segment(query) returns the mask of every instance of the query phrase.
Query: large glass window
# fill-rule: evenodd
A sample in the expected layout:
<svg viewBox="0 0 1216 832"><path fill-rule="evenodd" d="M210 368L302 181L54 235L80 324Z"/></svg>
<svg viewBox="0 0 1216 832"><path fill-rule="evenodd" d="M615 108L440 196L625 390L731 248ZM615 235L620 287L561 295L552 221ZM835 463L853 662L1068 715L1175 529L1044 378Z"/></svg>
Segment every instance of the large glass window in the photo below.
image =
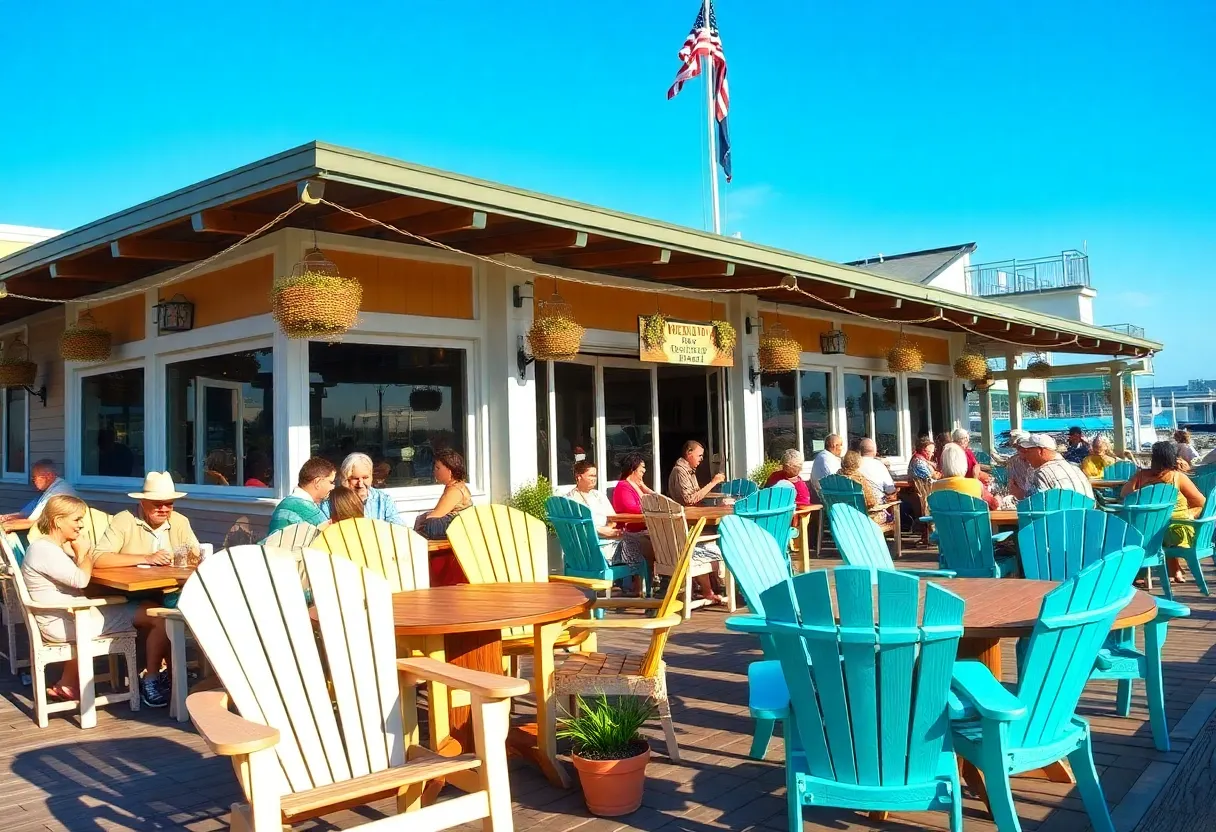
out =
<svg viewBox="0 0 1216 832"><path fill-rule="evenodd" d="M950 386L947 381L939 380L929 380L928 384L929 394L929 408L931 424L933 434L951 431L953 422L950 417Z"/></svg>
<svg viewBox="0 0 1216 832"><path fill-rule="evenodd" d="M311 342L309 348L311 454L324 456L339 464L347 454L357 451L368 454L375 464L375 484L381 488L433 485L433 456L436 449L453 448L468 460L466 350L450 348Z"/></svg>
<svg viewBox="0 0 1216 832"><path fill-rule="evenodd" d="M144 441L144 370L140 368L87 376L82 379L81 400L81 471L83 475L143 478L145 472Z"/></svg>
<svg viewBox="0 0 1216 832"><path fill-rule="evenodd" d="M798 447L797 424L797 414L796 373L792 371L783 373L766 374L761 377L762 407L763 413L763 444L766 458L780 460L784 450Z"/></svg>
<svg viewBox="0 0 1216 832"><path fill-rule="evenodd" d="M899 454L899 419L896 377L844 374L845 404L849 447L855 447L859 440L866 437L874 439L880 456L893 456Z"/></svg>
<svg viewBox="0 0 1216 832"><path fill-rule="evenodd" d="M850 448L859 439L870 435L870 377L846 373L843 378L846 416L847 444Z"/></svg>
<svg viewBox="0 0 1216 832"><path fill-rule="evenodd" d="M272 488L274 449L272 351L268 348L220 355L173 363L166 367L166 417L167 467L176 483Z"/></svg>
<svg viewBox="0 0 1216 832"><path fill-rule="evenodd" d="M803 454L808 460L825 447L826 437L832 432L831 417L833 406L831 376L829 372L815 371L801 371L800 376L801 417L803 436Z"/></svg>
<svg viewBox="0 0 1216 832"><path fill-rule="evenodd" d="M28 395L23 389L6 388L4 395L4 470L8 473L24 474L26 470L26 435L28 407Z"/></svg>
<svg viewBox="0 0 1216 832"><path fill-rule="evenodd" d="M932 421L930 414L928 380L921 378L910 378L907 380L908 404L910 419L911 435L914 441L922 436L934 436Z"/></svg>
<svg viewBox="0 0 1216 832"><path fill-rule="evenodd" d="M595 367L588 365L560 362L553 364L555 398L557 466L555 477L559 484L573 484L572 466L577 461L585 459L593 462L597 459L594 443L596 417L595 398Z"/></svg>
<svg viewBox="0 0 1216 832"><path fill-rule="evenodd" d="M608 470L600 474L605 481L618 479L620 459L627 454L636 452L643 456L648 472L654 468L654 447L652 425L651 370L647 369L604 367L602 371L604 393L606 464Z"/></svg>

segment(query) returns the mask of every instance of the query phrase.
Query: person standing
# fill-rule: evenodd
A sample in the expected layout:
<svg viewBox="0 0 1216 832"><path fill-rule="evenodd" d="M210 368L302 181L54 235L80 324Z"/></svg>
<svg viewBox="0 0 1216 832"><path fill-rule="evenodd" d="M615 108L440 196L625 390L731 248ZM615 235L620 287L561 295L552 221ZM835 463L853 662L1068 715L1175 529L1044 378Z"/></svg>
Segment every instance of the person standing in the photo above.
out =
<svg viewBox="0 0 1216 832"><path fill-rule="evenodd" d="M699 505L718 485L725 481L725 476L720 472L713 475L707 485L700 486L696 472L704 457L704 447L696 440L689 440L684 443L680 459L675 463L668 479L668 496L683 506Z"/></svg>
<svg viewBox="0 0 1216 832"><path fill-rule="evenodd" d="M273 533L294 524L303 523L321 527L328 521L328 517L321 507L334 489L337 470L332 462L322 457L312 457L303 464L299 472L296 488L275 507L270 520L269 533Z"/></svg>

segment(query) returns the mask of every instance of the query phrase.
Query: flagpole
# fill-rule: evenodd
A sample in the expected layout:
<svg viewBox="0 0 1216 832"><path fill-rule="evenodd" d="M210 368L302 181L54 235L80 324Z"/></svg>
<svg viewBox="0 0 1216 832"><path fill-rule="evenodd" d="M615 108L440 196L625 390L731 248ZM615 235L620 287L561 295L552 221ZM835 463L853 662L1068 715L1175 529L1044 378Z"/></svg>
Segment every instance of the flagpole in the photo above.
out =
<svg viewBox="0 0 1216 832"><path fill-rule="evenodd" d="M712 59L706 56L701 58L702 74L705 82L707 106L708 158L709 174L711 189L712 229L714 234L721 234L721 226L719 184L717 169L715 85ZM706 31L710 25L710 0L703 0L703 18Z"/></svg>

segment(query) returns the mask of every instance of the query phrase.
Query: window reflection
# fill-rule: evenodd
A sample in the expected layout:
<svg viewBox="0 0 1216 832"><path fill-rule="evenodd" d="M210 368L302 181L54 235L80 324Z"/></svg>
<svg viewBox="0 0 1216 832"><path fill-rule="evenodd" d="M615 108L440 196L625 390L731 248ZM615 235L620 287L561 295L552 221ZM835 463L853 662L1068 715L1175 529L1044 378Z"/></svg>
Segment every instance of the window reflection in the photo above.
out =
<svg viewBox="0 0 1216 832"><path fill-rule="evenodd" d="M140 368L87 376L81 380L81 473L85 475L142 478L145 472L144 451L144 370Z"/></svg>
<svg viewBox="0 0 1216 832"><path fill-rule="evenodd" d="M785 450L798 447L796 423L796 373L794 371L761 375L762 410L763 422L763 447L766 458L780 460Z"/></svg>
<svg viewBox="0 0 1216 832"><path fill-rule="evenodd" d="M648 470L654 470L652 424L651 373L649 369L638 369L603 367L606 458L607 470L600 475L603 480L615 480L619 475L619 461L626 453L642 453Z"/></svg>

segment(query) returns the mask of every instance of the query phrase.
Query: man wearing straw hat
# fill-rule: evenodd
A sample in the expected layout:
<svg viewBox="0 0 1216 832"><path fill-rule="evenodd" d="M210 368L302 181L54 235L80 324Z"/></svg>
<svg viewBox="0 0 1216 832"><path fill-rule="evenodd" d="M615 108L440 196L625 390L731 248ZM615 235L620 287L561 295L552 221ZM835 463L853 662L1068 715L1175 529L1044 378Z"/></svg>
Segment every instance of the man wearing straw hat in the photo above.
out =
<svg viewBox="0 0 1216 832"><path fill-rule="evenodd" d="M95 568L130 566L143 563L172 564L174 552L184 549L197 556L201 547L187 518L173 510L174 502L187 494L176 490L169 472L148 472L142 490L128 495L139 502L138 512L124 511L115 516L110 526L95 546Z"/></svg>

